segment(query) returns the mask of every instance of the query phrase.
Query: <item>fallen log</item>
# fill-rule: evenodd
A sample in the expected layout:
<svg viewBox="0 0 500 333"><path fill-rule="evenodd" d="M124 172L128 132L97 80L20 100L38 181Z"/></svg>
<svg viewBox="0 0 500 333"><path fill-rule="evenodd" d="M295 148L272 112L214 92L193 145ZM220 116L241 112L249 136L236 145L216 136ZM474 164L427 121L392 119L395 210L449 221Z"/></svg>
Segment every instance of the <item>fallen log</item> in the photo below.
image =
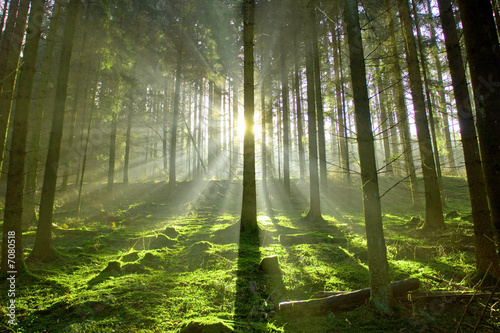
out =
<svg viewBox="0 0 500 333"><path fill-rule="evenodd" d="M279 304L279 309L282 314L290 314L299 313L302 315L321 315L330 312L340 311L349 309L364 303L370 298L370 288L344 293L323 298L306 300L283 302ZM403 295L410 291L415 290L419 288L419 280L414 278L412 279L402 280L391 283L393 294L396 297Z"/></svg>

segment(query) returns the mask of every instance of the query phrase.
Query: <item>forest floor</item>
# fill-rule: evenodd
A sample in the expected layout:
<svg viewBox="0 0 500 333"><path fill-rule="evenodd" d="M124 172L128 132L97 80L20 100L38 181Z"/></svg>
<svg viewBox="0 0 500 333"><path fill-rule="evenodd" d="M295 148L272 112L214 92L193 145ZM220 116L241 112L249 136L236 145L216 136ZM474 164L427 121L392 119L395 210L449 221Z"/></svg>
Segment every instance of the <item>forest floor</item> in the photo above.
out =
<svg viewBox="0 0 500 333"><path fill-rule="evenodd" d="M463 314L459 332L472 332L485 306L485 299L479 297L468 305L469 300L456 297L424 297L422 291L453 291L457 293L475 290L474 261L474 243L466 181L458 177L444 177L447 200L446 215L447 230L432 234L421 229L423 209L413 208L407 191L399 185L383 196L384 225L392 281L413 278L420 279L420 290L414 296L397 299L395 315L382 317L366 304L351 310L323 315L284 316L276 308L280 301L308 299L316 291L351 291L369 287L369 278L361 196L358 187L333 181L323 195L322 208L326 223L310 225L301 221L308 208L308 185L294 180L292 187L292 200L287 200L279 181L268 181L266 194L259 183L259 204L260 245L242 255L237 228L229 227L238 221L241 204L241 183L236 181L184 182L173 188L164 183L140 183L116 186L113 203L106 199L104 184L97 187L83 199L83 215L77 219L75 195L70 187L58 202L54 217L54 241L62 259L52 263L28 262L31 275L19 276L16 287L16 327L7 323L6 297L7 283L3 277L1 283L0 332L333 332L454 332ZM244 265L277 254L282 272L282 283L268 283L264 276ZM500 310L496 299L488 304L478 332L500 331ZM30 225L23 234L26 256L34 244L35 228ZM381 177L381 194L396 181ZM486 294L489 289L477 291Z"/></svg>

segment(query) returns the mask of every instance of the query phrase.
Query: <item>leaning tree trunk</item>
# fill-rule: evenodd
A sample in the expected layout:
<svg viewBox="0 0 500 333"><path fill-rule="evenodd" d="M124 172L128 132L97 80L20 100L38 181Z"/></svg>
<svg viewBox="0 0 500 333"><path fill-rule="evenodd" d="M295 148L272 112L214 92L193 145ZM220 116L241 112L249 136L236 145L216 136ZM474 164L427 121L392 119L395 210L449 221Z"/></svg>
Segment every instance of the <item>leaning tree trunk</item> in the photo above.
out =
<svg viewBox="0 0 500 333"><path fill-rule="evenodd" d="M391 307L393 303L386 249L383 231L381 210L373 135L371 123L368 93L366 82L366 74L358 11L357 0L345 0L345 15L349 45L349 52L356 125L360 164L363 187L363 199L367 244L371 292L370 299L380 313L392 313Z"/></svg>
<svg viewBox="0 0 500 333"><path fill-rule="evenodd" d="M498 109L500 105L500 95L499 91L500 83L500 47L493 19L491 5L489 0L479 0L474 2L458 0L464 35L467 54L469 62L476 112L476 123L479 139L479 145L483 163L483 168L493 224L498 233L500 233L500 114Z"/></svg>
<svg viewBox="0 0 500 333"><path fill-rule="evenodd" d="M54 260L58 255L53 245L52 238L52 220L54 205L61 141L62 136L66 103L68 80L70 68L70 64L76 26L80 4L80 0L71 0L68 4L68 11L64 28L63 41L59 65L59 71L56 83L56 92L51 131L49 141L49 145L45 167L44 180L41 197L39 222L36 234L35 243L30 258L42 260Z"/></svg>
<svg viewBox="0 0 500 333"><path fill-rule="evenodd" d="M27 270L24 261L22 242L22 225L24 178L24 172L26 153L26 146L31 98L41 32L41 18L44 14L45 0L34 0L31 7L28 29L26 33L26 44L23 53L23 65L20 71L18 81L18 88L16 98L16 111L14 116L10 159L8 171L4 216L2 246L1 272L13 271L19 273ZM9 247L14 244L14 248Z"/></svg>
<svg viewBox="0 0 500 333"><path fill-rule="evenodd" d="M425 227L433 229L441 229L445 227L439 188L436 172L436 168L433 153L426 112L424 96L422 88L422 82L418 60L415 38L413 34L413 26L410 14L408 0L397 0L404 32L405 40L405 44L412 96L414 107L416 126L424 181L426 209Z"/></svg>
<svg viewBox="0 0 500 333"><path fill-rule="evenodd" d="M305 24L306 28L306 33L304 37L305 41L306 67L307 89L308 111L308 123L309 145L309 161L310 183L310 206L309 211L305 218L306 221L311 222L320 222L324 220L321 214L319 177L318 168L318 155L316 121L316 109L315 100L316 96L314 78L314 53L311 41L313 21L311 15L307 16ZM309 7L307 10L310 15L311 13ZM308 1L308 7L312 4Z"/></svg>
<svg viewBox="0 0 500 333"><path fill-rule="evenodd" d="M241 230L255 231L258 227L257 220L256 184L255 177L255 152L254 123L254 43L254 12L255 0L244 0L244 29L243 33L244 51L244 113L245 125L244 140L243 183L243 189L241 219Z"/></svg>

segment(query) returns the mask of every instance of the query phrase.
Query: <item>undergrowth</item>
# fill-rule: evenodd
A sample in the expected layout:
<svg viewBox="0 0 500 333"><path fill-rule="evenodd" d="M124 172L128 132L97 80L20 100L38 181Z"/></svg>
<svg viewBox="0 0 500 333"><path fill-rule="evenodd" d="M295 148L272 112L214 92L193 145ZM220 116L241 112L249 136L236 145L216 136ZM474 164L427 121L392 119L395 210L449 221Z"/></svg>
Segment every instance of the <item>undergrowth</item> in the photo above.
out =
<svg viewBox="0 0 500 333"><path fill-rule="evenodd" d="M5 305L0 310L0 332L187 332L302 332L447 332L455 330L465 309L465 315L460 328L464 333L472 330L484 305L484 300L473 302L466 308L466 302L441 299L429 301L408 298L398 299L395 314L389 317L381 316L367 305L348 311L315 316L283 316L277 306L281 301L307 299L317 291L350 291L369 287L369 276L360 191L350 184L333 183L324 191L322 204L326 224L313 226L301 224L301 213L307 212L307 185L297 181L293 183L292 201L284 200L280 182L269 182L269 200L259 200L259 233L254 239L241 237L238 232L239 208L241 204L240 184L231 180L199 183L181 183L174 189L162 183L134 184L119 188L113 204L103 206L99 193L89 193L84 202L84 217L75 217L75 202L66 198L58 204L55 216L54 244L62 257L54 263L29 262L30 274L18 276L16 288L16 326L9 325ZM412 208L408 192L402 187L393 188L383 199L385 234L392 281L418 277L421 291L456 290L474 290L470 280L474 273L473 234L465 180L457 177L445 177L444 186L451 195L447 198L448 229L441 233L433 234L421 230L418 221L424 211ZM282 276L273 281L258 268L261 257L278 256ZM490 306L478 331L491 332L500 329L497 304ZM29 254L34 242L34 226L27 226L24 235L25 253ZM383 180L380 186L391 187L391 180ZM1 290L7 290L7 281L2 277ZM7 303L6 293L2 292L2 305Z"/></svg>

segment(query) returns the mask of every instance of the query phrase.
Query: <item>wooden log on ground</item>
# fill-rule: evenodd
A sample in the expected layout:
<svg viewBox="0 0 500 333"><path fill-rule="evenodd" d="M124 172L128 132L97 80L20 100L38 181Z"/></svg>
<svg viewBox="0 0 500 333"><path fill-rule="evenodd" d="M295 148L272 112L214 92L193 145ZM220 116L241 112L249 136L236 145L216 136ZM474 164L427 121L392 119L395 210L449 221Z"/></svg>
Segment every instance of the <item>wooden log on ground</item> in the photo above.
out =
<svg viewBox="0 0 500 333"><path fill-rule="evenodd" d="M284 314L291 314L300 313L300 315L321 315L330 312L340 311L349 309L364 303L370 298L370 288L359 290L323 298L297 301L283 302L279 304L279 310ZM397 297L419 288L419 280L415 278L393 282L391 285L394 296Z"/></svg>

